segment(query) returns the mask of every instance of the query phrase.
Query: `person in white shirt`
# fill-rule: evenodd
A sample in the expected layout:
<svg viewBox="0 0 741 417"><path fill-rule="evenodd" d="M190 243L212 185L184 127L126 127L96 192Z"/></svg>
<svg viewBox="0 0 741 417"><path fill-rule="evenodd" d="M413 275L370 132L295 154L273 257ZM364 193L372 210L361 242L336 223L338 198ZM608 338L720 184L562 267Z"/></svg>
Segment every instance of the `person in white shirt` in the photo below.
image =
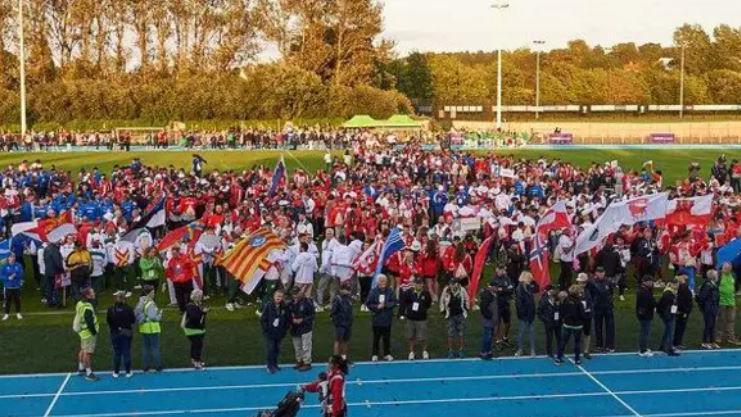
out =
<svg viewBox="0 0 741 417"><path fill-rule="evenodd" d="M310 296L314 280L314 276L318 269L317 258L313 254L309 252L309 246L307 242L302 242L298 245L300 246L300 251L293 261L291 268L295 274L295 283L306 297L310 299Z"/></svg>
<svg viewBox="0 0 741 417"><path fill-rule="evenodd" d="M340 235L337 244L334 249L330 260L333 279L337 284L331 287L330 288L330 299L334 299L340 285L350 282L354 275L353 262L358 254L359 250L358 248L346 244L346 239L344 235Z"/></svg>
<svg viewBox="0 0 741 417"><path fill-rule="evenodd" d="M105 268L109 261L107 252L99 240L93 240L89 247L89 251L92 261L93 267L91 275L92 287L97 293L103 290L105 284L103 275L105 270Z"/></svg>
<svg viewBox="0 0 741 417"><path fill-rule="evenodd" d="M123 239L119 238L113 245L109 247L108 256L108 260L113 266L113 274L114 288L117 290L122 290L126 292L126 297L131 297L130 272L130 266L134 263L135 257L135 249L133 243Z"/></svg>
<svg viewBox="0 0 741 417"><path fill-rule="evenodd" d="M221 248L221 241L215 233L214 229L209 227L204 232L199 239L194 247L194 254L201 257L198 265L199 273L203 279L204 299L209 299L209 293L215 292L224 285L218 279L217 272L214 266L215 255Z"/></svg>
<svg viewBox="0 0 741 417"><path fill-rule="evenodd" d="M321 247L321 264L319 270L319 279L316 297L316 312L322 312L324 307L328 305L328 301L325 297L327 290L333 285L337 286L333 281L331 274L331 258L334 250L338 243L334 236L334 230L328 227L325 231L325 238L322 242ZM332 290L336 293L337 289Z"/></svg>
<svg viewBox="0 0 741 417"><path fill-rule="evenodd" d="M574 244L573 240L570 236L571 232L567 229L565 229L560 236L557 247L558 257L561 268L559 278L559 287L563 290L567 289L571 284L573 277Z"/></svg>

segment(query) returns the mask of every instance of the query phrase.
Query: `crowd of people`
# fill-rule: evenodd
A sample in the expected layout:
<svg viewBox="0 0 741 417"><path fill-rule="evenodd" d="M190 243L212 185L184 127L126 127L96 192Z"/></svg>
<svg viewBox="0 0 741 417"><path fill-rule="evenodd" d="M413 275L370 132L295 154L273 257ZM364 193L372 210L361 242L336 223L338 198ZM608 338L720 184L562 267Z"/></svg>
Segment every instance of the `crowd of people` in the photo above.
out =
<svg viewBox="0 0 741 417"><path fill-rule="evenodd" d="M145 370L162 370L159 342L164 304L178 307L181 327L190 344L190 360L195 369L202 369L209 301L223 294L228 312L256 303L267 354L267 371L276 373L283 339L291 337L297 370L310 370L314 356L312 346L316 315L328 313L333 324L335 361L347 361L354 321L369 314L372 326L371 360L394 360L391 344L394 326L402 324L408 359L428 359L428 325L431 309L439 309L447 331L447 357L464 357L468 327L482 326L481 359L493 359L497 347L516 345L516 355L536 355L535 332L542 327L546 338L545 352L559 365L572 342L576 364L596 351L608 353L616 350L615 299L623 300L628 287L636 292L637 346L641 356L651 356L649 337L653 318L658 315L665 329L658 349L674 356L684 348L684 330L696 304L704 319L702 348L713 349L724 343L739 344L734 333L738 281L731 262L716 268L716 250L738 236L741 214L738 195L741 164L721 156L705 176L697 165L690 165L687 178L675 186L665 185L661 171L647 164L640 171L623 169L615 163L595 163L583 168L559 159L522 160L509 156L448 151L426 151L414 146L376 151L357 145L338 159L327 153L325 169L312 173L298 168L276 182L273 169L260 165L247 170L206 171L207 160L194 154L191 170L146 165L140 159L107 173L83 167L77 175L35 162L8 167L1 174L0 214L7 234L19 223L69 216L75 233L35 240L18 232L12 241L11 254L0 270L5 296L5 321L13 306L21 320L21 288L27 276L39 283L41 302L51 308L61 308L68 296L76 303L74 327L80 338L79 373L95 381L91 360L100 331L97 295L110 290L116 302L105 313L114 353L114 375L131 376L131 340L135 332L141 334ZM574 255L575 237L592 224L611 203L667 189L671 198L713 194L713 215L701 228L667 227L655 222L624 226L597 249ZM243 284L218 262L240 239L258 230L268 230L284 241L285 249L273 250L258 288L249 297L239 289ZM536 223L558 201L565 201L571 227L551 232L547 248L559 266L559 277L541 289L529 268ZM493 270L481 276L482 290L471 295L475 257L483 238L494 237L487 259ZM378 254L369 248L380 247L394 227L399 229L403 247L376 267ZM137 227L157 199L163 198L167 219L153 228ZM171 233L187 225L189 237L163 247ZM516 342L510 342L511 321L518 320ZM33 270L24 275L22 259L29 256ZM141 296L133 309L126 300L136 291Z"/></svg>

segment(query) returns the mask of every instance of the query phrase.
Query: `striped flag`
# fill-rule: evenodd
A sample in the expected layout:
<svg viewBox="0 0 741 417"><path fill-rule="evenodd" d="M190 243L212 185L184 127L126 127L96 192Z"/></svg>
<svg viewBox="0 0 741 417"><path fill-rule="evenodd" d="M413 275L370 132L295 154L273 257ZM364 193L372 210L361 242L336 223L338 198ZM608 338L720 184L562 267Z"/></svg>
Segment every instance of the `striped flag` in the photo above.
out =
<svg viewBox="0 0 741 417"><path fill-rule="evenodd" d="M404 242L401 236L401 232L398 227L394 227L390 232L381 250L380 256L377 264L373 280L373 287L376 287L377 283L377 278L381 271L386 261L395 253L403 249L404 245Z"/></svg>
<svg viewBox="0 0 741 417"><path fill-rule="evenodd" d="M192 248L196 243L205 228L205 226L200 219L171 231L167 233L157 245L156 248L158 252L164 252L176 245L187 244L189 248Z"/></svg>
<svg viewBox="0 0 741 417"><path fill-rule="evenodd" d="M275 195L279 187L283 184L285 184L286 174L286 168L283 156L281 156L274 170L271 185L269 191L269 197Z"/></svg>
<svg viewBox="0 0 741 417"><path fill-rule="evenodd" d="M280 238L271 231L266 228L260 228L240 241L229 251L217 260L216 264L222 266L233 275L236 279L242 283L242 290L248 294L252 292L270 267L274 261L268 256L275 250L285 249L286 245Z"/></svg>

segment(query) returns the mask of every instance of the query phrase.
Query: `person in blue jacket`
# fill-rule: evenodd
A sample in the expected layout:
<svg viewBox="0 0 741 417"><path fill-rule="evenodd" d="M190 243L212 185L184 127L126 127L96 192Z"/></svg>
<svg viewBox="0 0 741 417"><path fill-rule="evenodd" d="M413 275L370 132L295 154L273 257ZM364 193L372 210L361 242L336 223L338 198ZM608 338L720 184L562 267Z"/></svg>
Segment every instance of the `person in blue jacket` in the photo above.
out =
<svg viewBox="0 0 741 417"><path fill-rule="evenodd" d="M340 355L347 361L348 344L350 340L352 332L353 316L353 309L351 293L352 289L350 283L341 284L341 285L338 293L332 301L330 316L335 329L335 341L333 347L333 354Z"/></svg>
<svg viewBox="0 0 741 417"><path fill-rule="evenodd" d="M384 360L391 361L394 359L390 351L390 337L394 311L397 304L397 300L394 291L388 286L388 279L385 275L381 274L377 278L377 286L371 290L365 304L368 307L372 314L373 343L372 348L372 361L378 361L379 357L379 342L383 341Z"/></svg>
<svg viewBox="0 0 741 417"><path fill-rule="evenodd" d="M284 301L284 292L279 289L273 295L273 302L265 303L260 317L263 336L265 337L267 354L267 369L268 373L273 374L279 371L278 361L280 350L280 344L288 331L290 323L290 312Z"/></svg>
<svg viewBox="0 0 741 417"><path fill-rule="evenodd" d="M706 279L702 285L696 298L699 308L703 315L704 325L701 348L708 350L721 348L716 342L714 338L717 319L720 308L720 294L718 284L718 274L716 270L712 269L706 272Z"/></svg>
<svg viewBox="0 0 741 417"><path fill-rule="evenodd" d="M437 190L431 196L431 203L432 211L434 215L433 217L436 219L441 215L445 206L448 202L448 195L444 187L445 186L440 185Z"/></svg>
<svg viewBox="0 0 741 417"><path fill-rule="evenodd" d="M0 279L4 285L6 301L5 301L4 314L2 320L7 320L9 317L11 305L15 305L16 316L19 320L23 318L21 312L21 289L23 285L25 277L23 267L16 261L16 257L12 252L7 259L7 263L0 268Z"/></svg>
<svg viewBox="0 0 741 417"><path fill-rule="evenodd" d="M594 279L589 281L586 286L586 290L589 294L593 302L594 320L594 327L596 335L596 348L598 352L611 353L615 351L615 325L613 295L616 287L616 283L606 278L605 270L602 266L598 266L595 272Z"/></svg>

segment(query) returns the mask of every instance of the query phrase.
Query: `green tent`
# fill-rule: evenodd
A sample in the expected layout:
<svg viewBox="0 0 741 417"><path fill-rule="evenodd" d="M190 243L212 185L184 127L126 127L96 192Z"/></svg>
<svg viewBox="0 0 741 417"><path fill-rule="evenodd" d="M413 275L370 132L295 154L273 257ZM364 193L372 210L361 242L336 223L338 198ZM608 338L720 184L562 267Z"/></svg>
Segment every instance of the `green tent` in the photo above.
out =
<svg viewBox="0 0 741 417"><path fill-rule="evenodd" d="M418 129L422 128L422 123L416 121L409 116L405 115L398 114L392 116L383 123L383 127L390 128L401 128Z"/></svg>
<svg viewBox="0 0 741 417"><path fill-rule="evenodd" d="M343 123L343 127L348 128L371 128L383 126L384 122L375 120L375 119L368 115L355 115L349 120Z"/></svg>

